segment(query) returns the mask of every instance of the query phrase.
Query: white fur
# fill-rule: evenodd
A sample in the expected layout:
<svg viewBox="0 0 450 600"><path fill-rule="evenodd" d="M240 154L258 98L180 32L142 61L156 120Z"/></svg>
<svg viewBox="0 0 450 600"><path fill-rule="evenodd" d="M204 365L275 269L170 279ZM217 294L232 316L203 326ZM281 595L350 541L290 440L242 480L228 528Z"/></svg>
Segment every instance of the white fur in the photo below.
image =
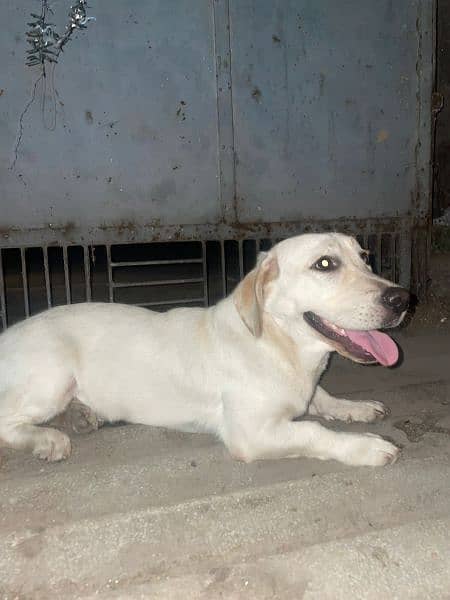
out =
<svg viewBox="0 0 450 600"><path fill-rule="evenodd" d="M37 455L52 461L64 458L70 454L69 437L53 429L37 427L65 409L74 396L107 421L122 420L189 431L208 431L220 436L234 457L247 461L262 458L303 456L338 460L351 465L383 465L396 459L399 449L376 435L334 432L316 422L291 420L308 412L330 419L371 421L386 411L381 403L353 403L333 398L316 386L333 348L304 321L302 314L310 310L340 326L355 329L369 329L382 326L387 317L379 296L390 283L372 274L359 255L361 250L355 240L339 234L310 234L283 241L265 255L232 295L209 309L191 308L176 309L162 314L127 305L90 303L54 308L8 329L0 338L0 437L7 446L30 449ZM322 255L338 256L342 266L337 271L325 274L310 268Z"/></svg>

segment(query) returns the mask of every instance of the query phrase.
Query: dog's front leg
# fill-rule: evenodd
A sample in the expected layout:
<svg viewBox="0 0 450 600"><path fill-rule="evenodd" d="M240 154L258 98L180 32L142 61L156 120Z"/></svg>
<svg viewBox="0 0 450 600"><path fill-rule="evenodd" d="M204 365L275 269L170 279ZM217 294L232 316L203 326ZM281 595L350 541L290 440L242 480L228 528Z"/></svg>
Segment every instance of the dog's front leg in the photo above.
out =
<svg viewBox="0 0 450 600"><path fill-rule="evenodd" d="M336 398L332 396L319 386L317 386L313 397L310 403L308 411L310 415L318 416L328 420L339 420L349 422L359 421L362 422L372 422L378 419L384 418L389 412L388 408L381 402L373 401L353 401L345 399Z"/></svg>
<svg viewBox="0 0 450 600"><path fill-rule="evenodd" d="M234 457L247 462L260 459L307 457L316 458L323 460L333 459L349 465L360 466L381 466L395 462L398 456L399 449L391 443L376 435L355 433L337 432L329 430L318 423L313 422L284 420L266 423L257 428L248 429L240 424L232 428L234 435L226 435L222 437Z"/></svg>

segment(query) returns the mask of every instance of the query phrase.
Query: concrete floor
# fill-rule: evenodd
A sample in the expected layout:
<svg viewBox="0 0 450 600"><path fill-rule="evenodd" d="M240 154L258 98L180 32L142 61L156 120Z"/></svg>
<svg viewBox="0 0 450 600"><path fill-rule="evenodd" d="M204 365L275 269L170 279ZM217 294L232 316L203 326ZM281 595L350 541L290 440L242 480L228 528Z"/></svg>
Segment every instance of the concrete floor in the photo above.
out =
<svg viewBox="0 0 450 600"><path fill-rule="evenodd" d="M346 467L337 463L303 459L258 462L248 465L232 461L222 446L209 436L184 434L137 426L106 427L96 433L73 437L73 456L64 463L46 465L23 453L4 451L0 473L0 596L1 600L62 598L141 599L319 599L450 599L450 339L448 332L406 332L398 336L406 358L400 368L364 367L336 358L323 384L330 392L354 398L383 400L393 410L389 419L376 425L332 425L341 429L377 431L403 445L402 456L394 466L375 469Z"/></svg>

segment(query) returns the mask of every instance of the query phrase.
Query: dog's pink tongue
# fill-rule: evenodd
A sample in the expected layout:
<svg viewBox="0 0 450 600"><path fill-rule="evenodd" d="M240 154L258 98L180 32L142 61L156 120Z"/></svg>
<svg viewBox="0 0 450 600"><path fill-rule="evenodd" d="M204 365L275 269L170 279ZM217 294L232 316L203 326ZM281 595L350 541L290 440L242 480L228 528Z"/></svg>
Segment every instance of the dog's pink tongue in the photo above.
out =
<svg viewBox="0 0 450 600"><path fill-rule="evenodd" d="M384 366L392 366L398 361L399 355L398 349L396 343L386 334L376 330L364 331L346 330L346 334L350 340L365 350L375 358L378 362Z"/></svg>

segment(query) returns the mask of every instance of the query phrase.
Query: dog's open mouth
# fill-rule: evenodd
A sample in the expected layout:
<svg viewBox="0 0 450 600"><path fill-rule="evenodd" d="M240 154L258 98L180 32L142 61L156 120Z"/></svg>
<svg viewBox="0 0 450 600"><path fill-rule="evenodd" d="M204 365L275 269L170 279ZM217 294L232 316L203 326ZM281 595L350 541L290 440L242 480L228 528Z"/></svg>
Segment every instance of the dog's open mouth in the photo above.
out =
<svg viewBox="0 0 450 600"><path fill-rule="evenodd" d="M303 317L307 323L330 342L337 352L346 356L357 362L368 364L378 362L384 366L392 366L398 361L399 355L398 348L395 342L386 334L377 330L350 330L341 328L322 318L312 312L306 312Z"/></svg>

